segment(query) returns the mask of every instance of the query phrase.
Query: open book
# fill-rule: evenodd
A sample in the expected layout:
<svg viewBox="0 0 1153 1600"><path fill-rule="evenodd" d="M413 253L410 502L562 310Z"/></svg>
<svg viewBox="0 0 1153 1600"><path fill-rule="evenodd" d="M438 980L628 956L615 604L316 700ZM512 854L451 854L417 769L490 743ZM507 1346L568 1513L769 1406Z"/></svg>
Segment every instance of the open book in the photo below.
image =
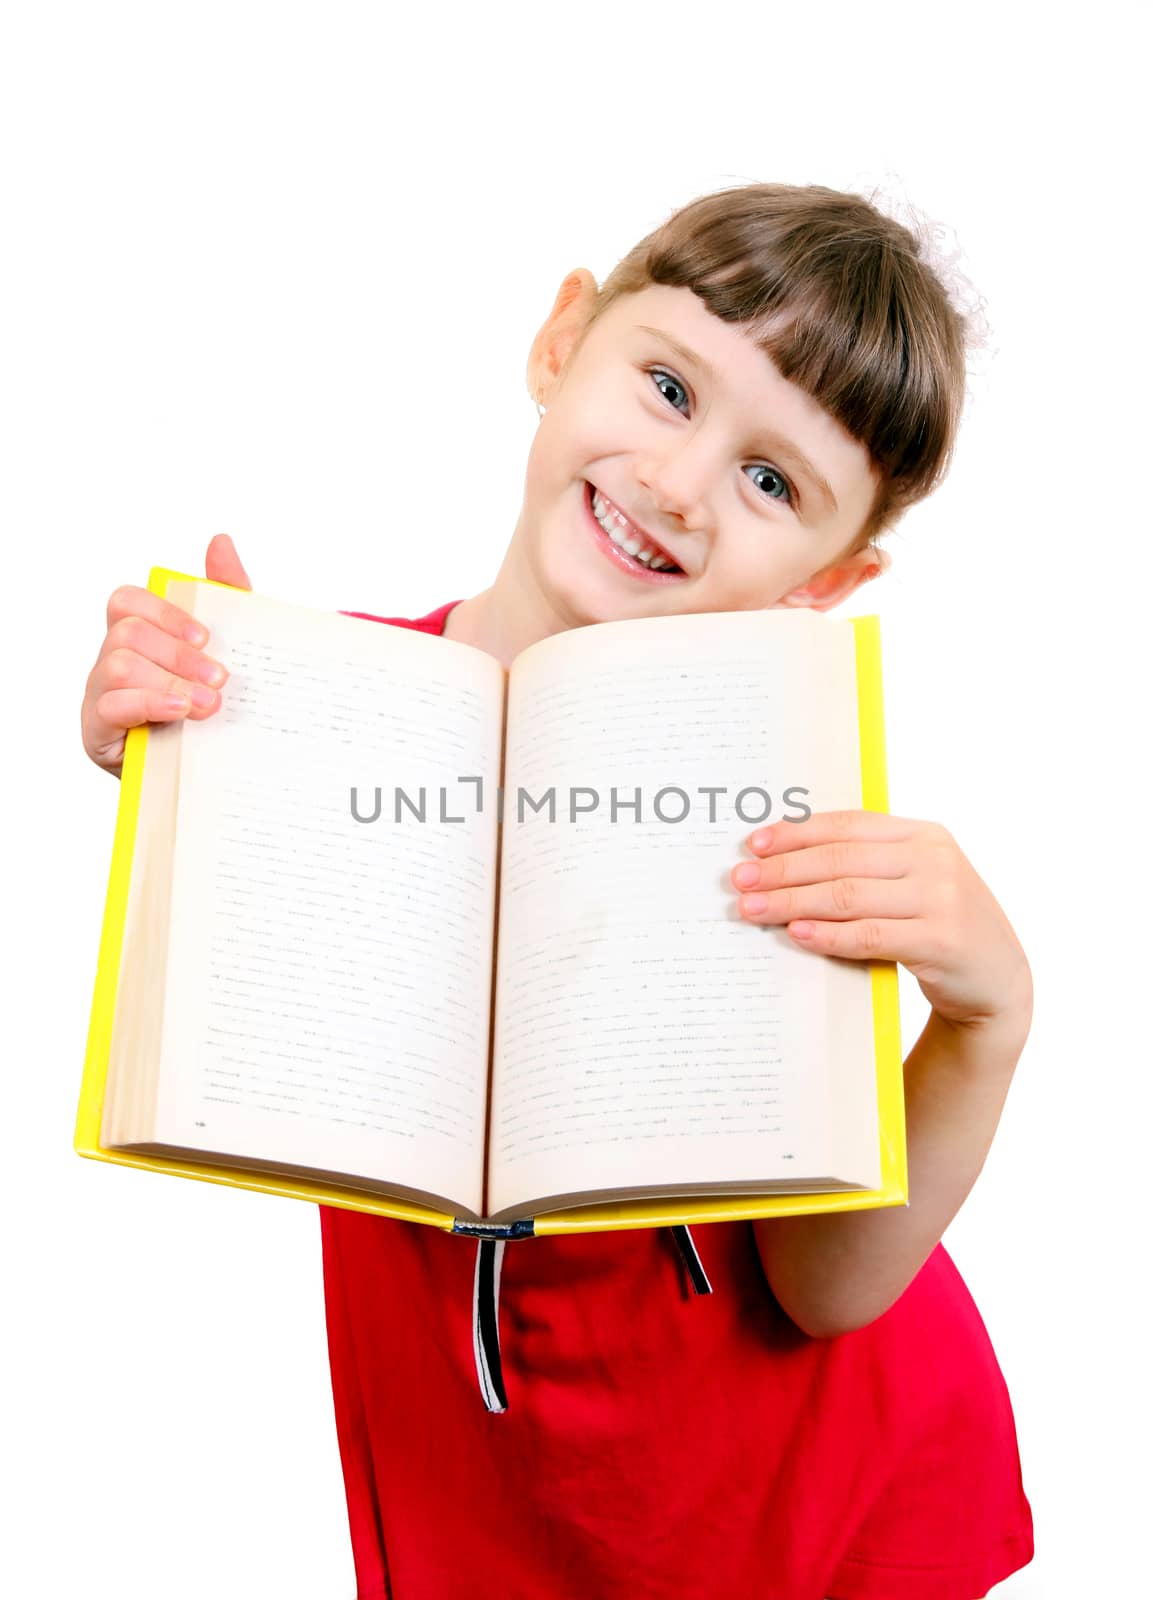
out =
<svg viewBox="0 0 1153 1600"><path fill-rule="evenodd" d="M80 1154L478 1233L517 1234L644 1226L908 1203L896 966L834 959L795 947L783 928L744 922L728 877L756 823L840 808L886 809L878 618L835 620L807 609L691 615L600 624L543 639L505 668L489 654L446 638L280 602L157 567L148 585L202 619L230 676L213 718L129 731L76 1137Z"/></svg>

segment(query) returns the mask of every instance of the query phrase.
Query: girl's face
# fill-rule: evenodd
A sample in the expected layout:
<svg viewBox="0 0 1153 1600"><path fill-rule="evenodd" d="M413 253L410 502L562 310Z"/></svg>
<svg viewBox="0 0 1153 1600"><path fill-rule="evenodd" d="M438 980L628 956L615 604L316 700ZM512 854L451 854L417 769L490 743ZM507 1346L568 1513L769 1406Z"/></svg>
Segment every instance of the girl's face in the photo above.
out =
<svg viewBox="0 0 1153 1600"><path fill-rule="evenodd" d="M807 605L827 610L879 569L875 550L845 556L871 509L877 482L867 451L806 393L785 379L745 333L719 320L688 290L657 285L615 301L568 359L596 285L583 271L567 278L552 314L534 343L528 376L546 409L530 452L518 538L542 598L563 626L662 615ZM682 577L653 571L609 543L594 516L594 490L635 526L623 529L626 540L647 533L683 571Z"/></svg>

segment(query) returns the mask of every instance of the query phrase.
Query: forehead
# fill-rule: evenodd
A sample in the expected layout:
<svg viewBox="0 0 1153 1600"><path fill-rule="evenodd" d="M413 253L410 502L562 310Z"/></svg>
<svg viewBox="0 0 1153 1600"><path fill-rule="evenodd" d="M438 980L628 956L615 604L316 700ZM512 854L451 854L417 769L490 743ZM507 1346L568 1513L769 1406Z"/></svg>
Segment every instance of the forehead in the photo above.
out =
<svg viewBox="0 0 1153 1600"><path fill-rule="evenodd" d="M710 312L701 299L689 289L651 284L641 291L620 297L609 309L606 317L618 337L647 329L680 343L711 367L718 378L733 376L739 379L776 373L777 369L769 356L757 345L755 336L762 328L725 322Z"/></svg>
<svg viewBox="0 0 1153 1600"><path fill-rule="evenodd" d="M642 345L647 349L664 347L671 356L691 361L691 375L707 380L710 398L729 403L756 426L767 415L805 429L810 438L819 437L855 457L868 453L813 396L782 376L775 362L755 341L781 323L783 315L756 325L727 323L715 316L691 290L652 284L613 303L605 314L607 343L614 345Z"/></svg>
<svg viewBox="0 0 1153 1600"><path fill-rule="evenodd" d="M844 430L807 392L783 377L773 359L756 341L781 323L781 315L755 325L728 323L713 314L692 290L652 284L641 291L623 296L612 304L603 317L602 349L655 350L680 363L686 375L707 386L709 400L730 404L742 414L756 420L768 406L775 415L784 406L795 423L811 428Z"/></svg>

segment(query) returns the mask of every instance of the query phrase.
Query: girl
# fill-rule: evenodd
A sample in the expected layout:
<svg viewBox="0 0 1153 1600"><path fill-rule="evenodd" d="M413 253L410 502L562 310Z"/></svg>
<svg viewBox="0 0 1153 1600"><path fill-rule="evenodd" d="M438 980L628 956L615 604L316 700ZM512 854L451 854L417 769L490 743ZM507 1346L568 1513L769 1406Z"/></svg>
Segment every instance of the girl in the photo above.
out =
<svg viewBox="0 0 1153 1600"><path fill-rule="evenodd" d="M758 829L732 879L745 918L782 925L817 957L896 959L914 973L933 1010L905 1065L911 1206L856 1213L665 1229L472 1244L449 1234L352 1211L320 1208L332 1380L360 1600L451 1600L466 1593L532 1600L972 1600L1032 1559L1032 1530L1007 1392L980 1316L940 1240L983 1166L1030 1023L1030 967L998 904L940 824L857 811ZM415 619L373 618L475 645L508 664L531 643L570 627L671 613L836 605L885 565L875 540L939 483L951 458L964 392L965 325L911 233L860 198L823 188L755 185L708 195L683 208L627 255L600 289L587 271L570 273L531 348L527 381L542 415L528 461L522 512L491 587ZM180 609L130 585L116 590L81 712L86 751L116 773L129 726L212 716L227 672L204 653L205 631ZM207 576L250 586L230 539L219 535L208 547Z"/></svg>

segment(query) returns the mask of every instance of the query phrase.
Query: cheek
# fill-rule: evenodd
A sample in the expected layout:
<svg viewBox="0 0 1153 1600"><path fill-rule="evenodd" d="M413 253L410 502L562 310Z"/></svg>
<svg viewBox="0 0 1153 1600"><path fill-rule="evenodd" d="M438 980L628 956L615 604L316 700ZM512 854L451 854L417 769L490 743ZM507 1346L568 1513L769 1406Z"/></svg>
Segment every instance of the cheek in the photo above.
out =
<svg viewBox="0 0 1153 1600"><path fill-rule="evenodd" d="M563 453L578 463L589 463L628 453L638 442L638 408L627 403L615 386L603 383L574 386L560 396L555 412L548 413L541 423L542 429L555 422Z"/></svg>
<svg viewBox="0 0 1153 1600"><path fill-rule="evenodd" d="M577 495L586 478L595 475L596 463L604 457L598 450L598 443L588 436L587 430L578 430L568 425L562 416L546 415L535 434L526 467L525 482L526 495L551 498L561 495Z"/></svg>
<svg viewBox="0 0 1153 1600"><path fill-rule="evenodd" d="M540 498L555 491L561 468L556 456L556 451L548 432L548 417L541 422L533 437L526 466L524 485L526 499Z"/></svg>
<svg viewBox="0 0 1153 1600"><path fill-rule="evenodd" d="M807 574L800 570L794 553L762 548L715 561L710 577L715 582L723 609L745 609L754 610L775 608L783 597L803 582ZM765 545L769 544L771 533L766 536Z"/></svg>

